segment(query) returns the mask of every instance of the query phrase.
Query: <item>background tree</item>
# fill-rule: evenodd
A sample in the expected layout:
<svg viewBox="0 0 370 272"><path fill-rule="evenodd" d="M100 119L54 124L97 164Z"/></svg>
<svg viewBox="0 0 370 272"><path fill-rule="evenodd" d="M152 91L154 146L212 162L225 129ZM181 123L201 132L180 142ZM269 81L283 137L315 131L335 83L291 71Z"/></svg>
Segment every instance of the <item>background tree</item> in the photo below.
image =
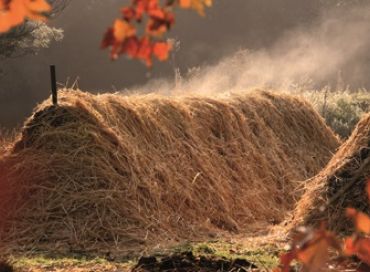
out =
<svg viewBox="0 0 370 272"><path fill-rule="evenodd" d="M17 57L29 54L34 54L43 48L48 48L52 41L61 41L63 38L63 30L61 29L48 26L45 22L26 19L23 23L0 35L0 57L6 58L13 57ZM52 6L47 18L53 18L59 14L66 6L70 0L49 0L48 3Z"/></svg>

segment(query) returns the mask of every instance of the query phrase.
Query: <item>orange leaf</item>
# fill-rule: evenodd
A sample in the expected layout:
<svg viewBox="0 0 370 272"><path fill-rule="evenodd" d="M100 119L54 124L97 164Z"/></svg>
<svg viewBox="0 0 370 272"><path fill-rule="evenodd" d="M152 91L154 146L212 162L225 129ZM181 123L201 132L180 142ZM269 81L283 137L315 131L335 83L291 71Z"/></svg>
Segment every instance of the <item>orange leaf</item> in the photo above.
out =
<svg viewBox="0 0 370 272"><path fill-rule="evenodd" d="M317 230L313 230L305 228L295 235L296 236L293 240L292 250L288 253L284 254L280 257L280 267L282 272L289 272L291 263L294 259L298 261L303 265L304 271L311 272L316 272L320 271L324 268L327 261L329 257L329 247L340 251L340 246L337 240L333 234L325 229L325 225L324 224Z"/></svg>
<svg viewBox="0 0 370 272"><path fill-rule="evenodd" d="M11 27L13 27L22 23L26 17L27 11L25 3L23 0L12 0L9 5L9 20Z"/></svg>
<svg viewBox="0 0 370 272"><path fill-rule="evenodd" d="M185 8L190 8L191 6L191 0L179 0L180 7Z"/></svg>
<svg viewBox="0 0 370 272"><path fill-rule="evenodd" d="M280 271L283 272L289 272L290 270L290 265L293 260L296 259L297 255L297 251L296 250L292 250L286 253L281 255L280 258L280 263L282 267Z"/></svg>
<svg viewBox="0 0 370 272"><path fill-rule="evenodd" d="M195 10L202 16L204 16L206 14L204 13L205 7L209 7L212 6L213 0L179 0L179 6L182 8L186 9L190 8Z"/></svg>
<svg viewBox="0 0 370 272"><path fill-rule="evenodd" d="M297 260L298 260L303 264L306 269L305 271L309 272L310 271L314 272L319 271L323 268L327 261L329 257L329 244L325 237L320 237L319 240L314 243L310 245L304 250L302 250L298 251L297 256Z"/></svg>
<svg viewBox="0 0 370 272"><path fill-rule="evenodd" d="M47 19L46 18L43 14L43 13L51 11L51 7L46 0L26 0L27 4L27 10L26 17L33 20L45 21Z"/></svg>
<svg viewBox="0 0 370 272"><path fill-rule="evenodd" d="M156 9L148 12L150 17L147 24L146 29L146 33L152 36L159 37L161 36L169 30L174 23L175 19L173 13L164 11L163 9Z"/></svg>
<svg viewBox="0 0 370 272"><path fill-rule="evenodd" d="M122 8L121 12L125 20L129 21L133 19L135 16L135 10L131 7L125 7L123 8Z"/></svg>
<svg viewBox="0 0 370 272"><path fill-rule="evenodd" d="M354 243L354 239L351 237L349 237L344 240L343 251L343 253L348 256L351 256L356 254L356 251Z"/></svg>
<svg viewBox="0 0 370 272"><path fill-rule="evenodd" d="M370 265L370 238L357 238L357 239L350 237L345 240L344 247L344 253L349 256L354 255L355 255L364 262Z"/></svg>
<svg viewBox="0 0 370 272"><path fill-rule="evenodd" d="M175 22L175 17L171 9L175 6L179 6L182 8L191 8L197 10L200 14L204 15L204 9L208 6L212 5L213 0L171 0L167 1L153 0L132 0L130 5L121 9L122 19L117 19L114 23L112 27L107 30L103 39L101 47L104 48L110 47L112 59L116 59L121 54L125 54L130 57L144 61L147 66L151 66L153 54L159 61L164 61L168 59L170 50L172 49L172 44L165 42L159 40L163 34L167 33ZM140 24L143 21L145 21L143 37L137 37L135 26ZM155 38L158 42L152 42ZM41 2L46 0L37 0Z"/></svg>
<svg viewBox="0 0 370 272"><path fill-rule="evenodd" d="M163 9L159 8L153 8L148 10L148 15L157 19L161 20L165 20L166 16L166 13Z"/></svg>
<svg viewBox="0 0 370 272"><path fill-rule="evenodd" d="M352 208L347 208L346 211L347 216L353 219L357 231L359 231L368 234L370 233L370 220L369 216Z"/></svg>
<svg viewBox="0 0 370 272"><path fill-rule="evenodd" d="M0 33L2 32L6 32L10 30L13 26L13 25L9 16L9 12L3 11L1 8L0 11Z"/></svg>
<svg viewBox="0 0 370 272"><path fill-rule="evenodd" d="M10 4L9 5L9 9L14 21L18 24L22 23L26 17L27 18L34 20L42 20L42 21L46 20L45 16L42 14L51 10L51 6L45 1L47 0L11 0Z"/></svg>
<svg viewBox="0 0 370 272"><path fill-rule="evenodd" d="M34 12L42 13L43 12L48 12L51 10L51 6L50 5L46 0L25 0L27 6L29 10L29 11Z"/></svg>
<svg viewBox="0 0 370 272"><path fill-rule="evenodd" d="M134 37L128 38L124 45L123 44L122 53L126 53L129 57L133 58L137 55L139 47L139 42L136 36Z"/></svg>
<svg viewBox="0 0 370 272"><path fill-rule="evenodd" d="M132 37L136 34L136 30L135 27L123 20L118 19L116 20L115 21L113 27L113 34L116 41L121 43L127 38Z"/></svg>
<svg viewBox="0 0 370 272"><path fill-rule="evenodd" d="M169 53L172 47L172 45L166 42L158 42L154 44L153 49L153 53L157 58L158 60L163 61L167 60L169 56Z"/></svg>
<svg viewBox="0 0 370 272"><path fill-rule="evenodd" d="M150 41L148 37L145 37L141 39L138 51L136 57L144 61L148 67L152 66L152 61L151 57L152 53L152 46Z"/></svg>
<svg viewBox="0 0 370 272"><path fill-rule="evenodd" d="M149 35L157 37L161 37L163 34L167 32L167 25L162 22L164 21L161 21L150 19L147 25L146 31Z"/></svg>
<svg viewBox="0 0 370 272"><path fill-rule="evenodd" d="M44 15L45 12L50 12L51 8L50 4L45 0L10 0L10 2L4 0L0 0L0 32L5 32L18 25L22 24L26 18L33 20L44 21L47 19Z"/></svg>

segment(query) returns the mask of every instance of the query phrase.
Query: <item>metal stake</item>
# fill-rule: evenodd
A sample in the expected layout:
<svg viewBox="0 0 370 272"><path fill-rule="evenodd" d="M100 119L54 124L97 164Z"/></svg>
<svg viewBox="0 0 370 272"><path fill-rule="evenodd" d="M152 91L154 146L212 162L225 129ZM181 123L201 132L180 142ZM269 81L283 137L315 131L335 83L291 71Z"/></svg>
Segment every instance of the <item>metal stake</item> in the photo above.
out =
<svg viewBox="0 0 370 272"><path fill-rule="evenodd" d="M50 65L51 83L52 98L52 102L54 106L57 106L58 102L57 93L56 73L56 70L55 65Z"/></svg>

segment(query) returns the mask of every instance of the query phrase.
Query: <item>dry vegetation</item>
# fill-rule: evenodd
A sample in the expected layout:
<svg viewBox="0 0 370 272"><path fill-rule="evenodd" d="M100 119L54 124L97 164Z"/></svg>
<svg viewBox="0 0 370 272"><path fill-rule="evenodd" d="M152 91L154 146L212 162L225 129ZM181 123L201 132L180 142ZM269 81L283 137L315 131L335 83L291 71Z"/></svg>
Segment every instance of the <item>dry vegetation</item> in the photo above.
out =
<svg viewBox="0 0 370 272"><path fill-rule="evenodd" d="M0 158L3 156L9 151L16 140L16 137L19 136L19 131L16 129L11 130L3 128L0 127Z"/></svg>
<svg viewBox="0 0 370 272"><path fill-rule="evenodd" d="M38 107L23 129L22 139L16 143L13 151L1 161L0 171L3 184L8 190L17 189L8 204L6 197L2 199L2 214L12 214L10 223L4 227L7 233L1 239L14 243L17 249L31 250L40 249L59 251L103 251L116 249L122 252L139 247L179 240L211 237L224 231L235 232L254 229L260 223L279 223L293 207L301 192L296 190L299 181L315 175L327 162L338 146L338 141L311 106L302 100L291 96L263 92L210 99L206 97L184 97L168 98L156 96L130 96L104 95L96 96L76 91L65 91L61 93L60 106L55 109L46 102ZM18 203L16 211L9 209L9 203L14 208L14 203Z"/></svg>
<svg viewBox="0 0 370 272"><path fill-rule="evenodd" d="M345 215L345 208L349 207L353 207L361 211L368 212L370 207L368 202L365 188L367 179L370 175L370 114L367 114L357 126L350 138L346 141L324 169L315 177L305 183L305 193L298 203L294 216L295 223L302 223L305 225L316 225L323 221L327 221L329 229L342 232L348 232L352 230L349 226L353 226L349 222Z"/></svg>
<svg viewBox="0 0 370 272"><path fill-rule="evenodd" d="M360 254L370 242L360 234L370 221L353 210L353 220L364 220L361 228L356 230L344 211L349 206L368 214L369 208L365 188L366 180L370 175L369 153L370 147L370 114L366 115L370 99L366 92L348 93L304 94L338 134L344 139L351 132L356 120L363 117L351 136L331 159L340 142L311 106L299 98L264 91L211 98L194 96L182 97L100 95L96 96L78 91L63 90L60 106L56 108L45 102L36 108L34 115L26 122L21 135L0 130L1 217L9 219L2 226L1 241L7 245L7 252L27 252L32 254L40 250L59 254L77 252L91 256L122 256L156 247L168 247L171 243L189 239L207 240L216 237L221 241L231 234L252 233L287 219L268 236L263 230L263 242L253 241L259 245L280 242L299 225L318 226L320 222L326 221L330 230L347 234L355 230L356 234L346 240L353 244L350 255ZM226 248L224 242L220 242L221 250L215 244L201 243L189 252L141 259L134 271L162 271L164 266L172 271L189 264L188 271L213 271L220 266L248 270L248 265L257 264L258 272L276 267L278 250L271 253L248 253L247 247ZM282 271L288 271L293 259L299 260L307 271L316 271L320 260L320 269L337 271L360 268L367 272L368 265L355 263L350 259L328 259L327 251L337 238L325 230L311 231L294 243L301 245L305 240L307 250L299 248L285 254ZM133 268L133 263L95 259L90 262L64 259L44 259L33 264L34 259L14 257L19 271L51 269L82 271L97 269L104 271ZM370 260L370 255L357 255L364 261Z"/></svg>

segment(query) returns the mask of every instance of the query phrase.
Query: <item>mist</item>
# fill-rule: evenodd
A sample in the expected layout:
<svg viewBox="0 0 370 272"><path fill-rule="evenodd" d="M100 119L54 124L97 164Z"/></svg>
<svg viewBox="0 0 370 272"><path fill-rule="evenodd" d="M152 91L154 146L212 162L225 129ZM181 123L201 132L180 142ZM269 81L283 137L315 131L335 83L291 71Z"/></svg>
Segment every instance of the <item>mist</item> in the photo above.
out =
<svg viewBox="0 0 370 272"><path fill-rule="evenodd" d="M336 6L328 10L323 10L319 17L310 25L300 26L285 32L278 40L269 47L263 48L257 50L241 49L223 58L215 64L190 68L183 75L178 71L175 79L171 81L161 80L154 80L140 88L141 91L158 91L164 93L182 92L209 93L231 92L259 88L275 89L287 91L301 89L309 90L327 87L338 90L350 89L369 88L370 84L370 2L349 6Z"/></svg>
<svg viewBox="0 0 370 272"><path fill-rule="evenodd" d="M213 7L207 10L207 16L203 18L190 11L177 12L175 28L168 35L180 43L179 47L168 62L156 63L150 71L141 63L123 57L113 63L109 58L108 52L99 49L101 38L106 29L119 14L119 8L128 1L116 0L72 0L70 4L57 18L49 22L53 26L64 29L65 39L42 51L37 55L13 59L0 59L0 126L11 127L22 124L25 118L30 115L34 106L50 96L49 64L57 65L57 75L60 86L76 86L83 90L95 93L120 91L124 93L134 91L172 93L177 91L198 93L243 90L255 87L265 87L278 89L317 88L328 85L334 88L349 86L354 89L363 87L370 89L370 43L369 39L370 17L370 4L368 0L347 0L345 6L338 4L338 0L215 0Z"/></svg>

